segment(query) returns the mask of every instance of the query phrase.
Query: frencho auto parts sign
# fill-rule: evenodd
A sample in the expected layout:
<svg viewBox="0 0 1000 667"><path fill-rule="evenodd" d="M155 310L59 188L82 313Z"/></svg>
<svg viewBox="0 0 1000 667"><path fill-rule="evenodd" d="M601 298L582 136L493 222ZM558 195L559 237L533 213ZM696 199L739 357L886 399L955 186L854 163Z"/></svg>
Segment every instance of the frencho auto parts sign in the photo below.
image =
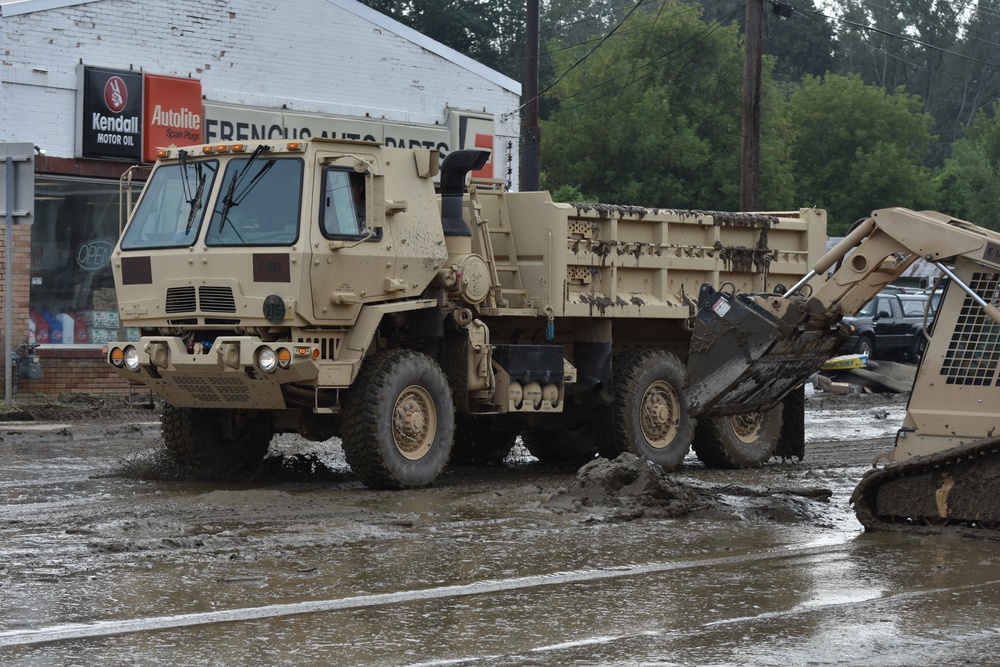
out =
<svg viewBox="0 0 1000 667"><path fill-rule="evenodd" d="M140 72L121 71L85 66L82 75L83 79L78 98L78 107L80 119L80 131L77 136L77 153L79 157L120 159L138 162L142 157L143 76Z"/></svg>

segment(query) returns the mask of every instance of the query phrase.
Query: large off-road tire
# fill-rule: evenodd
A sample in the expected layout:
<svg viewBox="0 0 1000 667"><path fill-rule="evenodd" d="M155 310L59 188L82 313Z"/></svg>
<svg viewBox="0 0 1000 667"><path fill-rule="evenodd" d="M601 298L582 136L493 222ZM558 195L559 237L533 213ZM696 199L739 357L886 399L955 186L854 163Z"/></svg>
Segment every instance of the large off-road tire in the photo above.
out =
<svg viewBox="0 0 1000 667"><path fill-rule="evenodd" d="M546 463L580 465L595 458L599 450L598 443L599 437L597 428L593 422L580 420L558 429L549 429L534 425L527 427L522 436L523 444L533 456Z"/></svg>
<svg viewBox="0 0 1000 667"><path fill-rule="evenodd" d="M664 351L644 349L627 351L615 357L613 373L615 401L607 412L605 427L601 429L600 447L602 456L612 458L623 452L630 452L670 470L678 466L689 451L697 421L689 415L687 400L683 391L686 373L684 365L677 357Z"/></svg>
<svg viewBox="0 0 1000 667"><path fill-rule="evenodd" d="M175 460L187 464L215 469L232 468L246 468L258 463L265 457L273 434L268 413L261 410L180 408L167 405L161 416L161 432L167 451Z"/></svg>
<svg viewBox="0 0 1000 667"><path fill-rule="evenodd" d="M498 465L502 463L513 448L518 434L515 430L493 424L489 417L475 417L467 415L456 417L454 442L449 463L456 465Z"/></svg>
<svg viewBox="0 0 1000 667"><path fill-rule="evenodd" d="M378 351L365 362L354 384L345 396L342 412L342 444L347 461L365 485L374 488L397 489L427 486L435 480L449 459L454 437L454 408L448 381L439 366L428 355L408 350Z"/></svg>
<svg viewBox="0 0 1000 667"><path fill-rule="evenodd" d="M696 429L693 448L698 458L711 468L736 469L760 467L774 455L782 427L783 404L769 410L729 416L710 416L699 419Z"/></svg>

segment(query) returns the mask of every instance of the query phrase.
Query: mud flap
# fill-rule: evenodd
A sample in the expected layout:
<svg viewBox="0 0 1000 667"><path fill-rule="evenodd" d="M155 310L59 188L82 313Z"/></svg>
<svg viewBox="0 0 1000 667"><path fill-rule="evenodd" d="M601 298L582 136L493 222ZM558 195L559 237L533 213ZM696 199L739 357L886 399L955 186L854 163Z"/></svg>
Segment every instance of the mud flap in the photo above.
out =
<svg viewBox="0 0 1000 667"><path fill-rule="evenodd" d="M848 334L843 326L816 330L782 321L756 304L748 295L717 292L708 284L702 286L688 360L688 397L691 415L697 416L709 413L728 415L771 409L801 385L831 356Z"/></svg>

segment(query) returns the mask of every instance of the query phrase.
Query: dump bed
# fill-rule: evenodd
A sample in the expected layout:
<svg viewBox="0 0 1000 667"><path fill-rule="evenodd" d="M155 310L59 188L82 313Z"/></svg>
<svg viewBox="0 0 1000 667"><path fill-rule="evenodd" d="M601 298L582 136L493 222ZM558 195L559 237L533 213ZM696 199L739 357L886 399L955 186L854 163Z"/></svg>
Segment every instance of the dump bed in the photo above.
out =
<svg viewBox="0 0 1000 667"><path fill-rule="evenodd" d="M799 280L825 252L826 218L824 210L814 209L776 213L741 213L645 208L634 206L553 203L547 192L513 193L480 190L477 194L482 207L481 216L489 226L499 281L505 292L523 291L539 314L574 317L689 318L703 282L729 291L728 284L737 292L770 292L778 285L790 286Z"/></svg>

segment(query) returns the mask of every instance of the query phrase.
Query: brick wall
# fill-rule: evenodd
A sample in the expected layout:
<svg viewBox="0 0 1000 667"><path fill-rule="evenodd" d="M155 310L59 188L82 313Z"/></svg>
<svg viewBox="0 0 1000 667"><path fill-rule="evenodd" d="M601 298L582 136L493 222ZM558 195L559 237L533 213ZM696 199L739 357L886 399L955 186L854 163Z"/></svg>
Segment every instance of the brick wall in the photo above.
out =
<svg viewBox="0 0 1000 667"><path fill-rule="evenodd" d="M14 396L35 394L54 395L64 392L74 394L115 394L124 395L128 393L128 383L110 369L99 348L62 350L50 348L40 348L38 352L42 366L42 377L36 380L16 379Z"/></svg>
<svg viewBox="0 0 1000 667"><path fill-rule="evenodd" d="M7 260L5 221L0 217L0 340L2 344L0 350L7 351L28 340L28 323L30 280L31 228L27 225L14 225L12 229L13 250L11 303L12 311L12 341L4 340L6 325L3 320L6 307L5 302L8 292L5 282L6 269L5 264ZM3 382L0 380L0 395L3 391Z"/></svg>

